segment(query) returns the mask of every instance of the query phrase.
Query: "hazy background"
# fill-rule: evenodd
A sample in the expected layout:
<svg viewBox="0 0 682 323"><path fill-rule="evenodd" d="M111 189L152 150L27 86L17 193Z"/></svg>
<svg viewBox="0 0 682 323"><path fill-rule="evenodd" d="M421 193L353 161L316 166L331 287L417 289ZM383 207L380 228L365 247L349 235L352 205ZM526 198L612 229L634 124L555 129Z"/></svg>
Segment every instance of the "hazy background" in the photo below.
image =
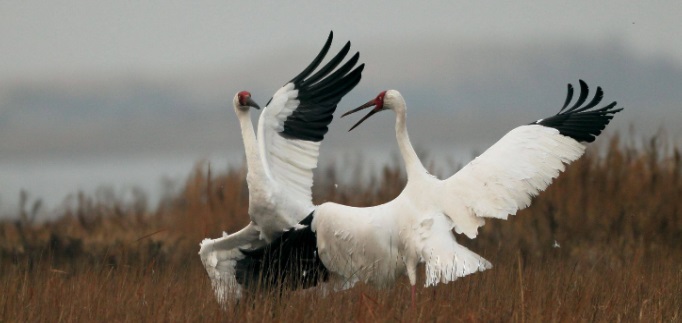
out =
<svg viewBox="0 0 682 323"><path fill-rule="evenodd" d="M473 151L482 151L511 128L555 113L563 103L567 84L582 79L605 90L605 101L617 100L627 110L618 116L609 130L629 134L632 127L640 139L648 137L663 129L676 145L682 138L682 47L680 15L682 3L670 1L635 2L611 1L533 1L456 3L452 1L413 2L409 1L346 1L333 4L298 1L255 3L251 1L204 2L150 1L142 3L77 1L57 2L0 2L0 215L15 214L20 190L26 190L32 199L43 198L48 211L77 190L92 192L101 185L110 185L123 194L138 186L150 193L153 200L166 187L162 179L182 180L198 160L207 160L219 171L241 163L243 156L239 128L230 102L236 91L248 89L263 106L275 90L305 67L321 48L330 30L335 32L334 52L349 39L366 66L361 84L341 102L337 116L389 88L399 89L409 103L408 126L413 143L436 160L468 159ZM335 119L321 149L321 166L350 159L360 152L369 166L395 158L394 116L387 113L372 119L350 134L345 131L359 118Z"/></svg>

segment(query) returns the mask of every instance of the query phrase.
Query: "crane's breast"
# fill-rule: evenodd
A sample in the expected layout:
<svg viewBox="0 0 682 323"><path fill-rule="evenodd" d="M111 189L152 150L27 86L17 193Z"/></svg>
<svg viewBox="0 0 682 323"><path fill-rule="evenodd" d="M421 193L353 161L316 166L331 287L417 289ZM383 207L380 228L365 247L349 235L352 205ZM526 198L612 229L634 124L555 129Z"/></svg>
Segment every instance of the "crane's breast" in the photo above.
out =
<svg viewBox="0 0 682 323"><path fill-rule="evenodd" d="M384 287L390 285L396 278L406 270L400 251L401 245L398 231L390 225L382 225L382 221L367 208L354 208L350 207L338 208L330 208L323 205L316 210L312 228L317 233L318 250L321 260L329 270L349 280L359 280L377 287Z"/></svg>

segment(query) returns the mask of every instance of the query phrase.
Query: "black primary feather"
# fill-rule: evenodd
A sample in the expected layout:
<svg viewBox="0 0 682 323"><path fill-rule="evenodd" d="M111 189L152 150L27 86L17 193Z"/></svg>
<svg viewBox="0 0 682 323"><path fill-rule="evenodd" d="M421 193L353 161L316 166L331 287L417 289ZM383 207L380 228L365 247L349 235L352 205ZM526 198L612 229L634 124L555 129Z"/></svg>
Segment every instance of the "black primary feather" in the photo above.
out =
<svg viewBox="0 0 682 323"><path fill-rule="evenodd" d="M293 228L287 231L267 245L254 250L239 250L244 254L244 258L237 261L235 268L236 281L243 287L250 290L261 288L266 290L303 289L315 286L321 281L328 281L329 273L322 263L317 251L316 236L310 226L313 216L313 212L299 223L303 228Z"/></svg>
<svg viewBox="0 0 682 323"><path fill-rule="evenodd" d="M564 104L559 113L551 117L539 120L533 123L557 129L561 134L572 138L580 142L593 142L595 139L608 124L616 113L621 111L623 108L615 108L617 103L615 101L599 109L592 109L600 103L603 97L603 90L598 86L594 97L587 105L582 106L588 97L589 87L583 80L579 80L580 86L580 94L575 104L567 109L573 95L573 86L569 83L567 96Z"/></svg>
<svg viewBox="0 0 682 323"><path fill-rule="evenodd" d="M333 38L333 32L330 32L328 39L322 49L309 65L300 73L290 81L298 91L297 99L299 104L283 123L283 129L279 134L288 139L295 139L318 142L323 140L337 106L341 99L359 83L365 64L356 65L359 58L359 52L354 55L343 65L339 66L350 50L350 42L347 42L343 48L328 62L314 74L312 74L318 67L328 52Z"/></svg>

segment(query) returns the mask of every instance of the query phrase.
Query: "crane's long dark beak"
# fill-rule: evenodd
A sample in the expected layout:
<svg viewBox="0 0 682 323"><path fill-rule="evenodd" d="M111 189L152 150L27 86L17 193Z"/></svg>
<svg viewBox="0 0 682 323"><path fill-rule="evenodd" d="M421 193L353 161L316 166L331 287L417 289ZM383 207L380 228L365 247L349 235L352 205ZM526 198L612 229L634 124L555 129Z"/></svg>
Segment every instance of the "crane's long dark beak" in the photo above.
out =
<svg viewBox="0 0 682 323"><path fill-rule="evenodd" d="M260 106L250 97L248 97L245 102L245 105L248 106L258 109L260 109Z"/></svg>
<svg viewBox="0 0 682 323"><path fill-rule="evenodd" d="M340 117L344 117L351 114L359 111L376 105L376 101L377 100L373 99L359 107L345 113ZM371 116L380 111L382 110L380 109L376 109L376 108L371 110L368 114L361 119L353 126L349 129L349 133L351 131Z"/></svg>

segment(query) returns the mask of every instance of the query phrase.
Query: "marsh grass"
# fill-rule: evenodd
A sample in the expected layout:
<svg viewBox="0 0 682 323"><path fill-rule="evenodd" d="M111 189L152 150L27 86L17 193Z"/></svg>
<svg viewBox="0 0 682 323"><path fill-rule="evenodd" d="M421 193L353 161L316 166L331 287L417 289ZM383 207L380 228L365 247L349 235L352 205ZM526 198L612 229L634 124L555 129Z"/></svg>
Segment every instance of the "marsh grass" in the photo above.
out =
<svg viewBox="0 0 682 323"><path fill-rule="evenodd" d="M217 173L205 164L198 164L179 194L166 196L155 208L149 208L142 193L136 201L124 202L113 195L89 196L81 193L55 220L40 223L32 216L36 203L25 202L16 219L0 222L0 321L43 322L78 321L235 321L387 322L402 321L676 321L681 319L682 292L682 163L679 149L663 144L657 137L640 144L624 143L617 136L571 165L550 188L535 199L532 206L506 221L489 219L474 241L460 235L457 240L493 263L493 269L433 288L418 287L416 309L410 306L409 285L405 277L389 290L376 290L361 284L347 291L325 294L324 288L278 293L261 292L222 308L215 302L208 279L197 255L200 239L235 231L247 223L248 194L243 167ZM387 166L368 181L337 187L336 168L324 169L316 174L315 202L331 201L358 206L378 204L397 196L406 181L400 166Z"/></svg>

